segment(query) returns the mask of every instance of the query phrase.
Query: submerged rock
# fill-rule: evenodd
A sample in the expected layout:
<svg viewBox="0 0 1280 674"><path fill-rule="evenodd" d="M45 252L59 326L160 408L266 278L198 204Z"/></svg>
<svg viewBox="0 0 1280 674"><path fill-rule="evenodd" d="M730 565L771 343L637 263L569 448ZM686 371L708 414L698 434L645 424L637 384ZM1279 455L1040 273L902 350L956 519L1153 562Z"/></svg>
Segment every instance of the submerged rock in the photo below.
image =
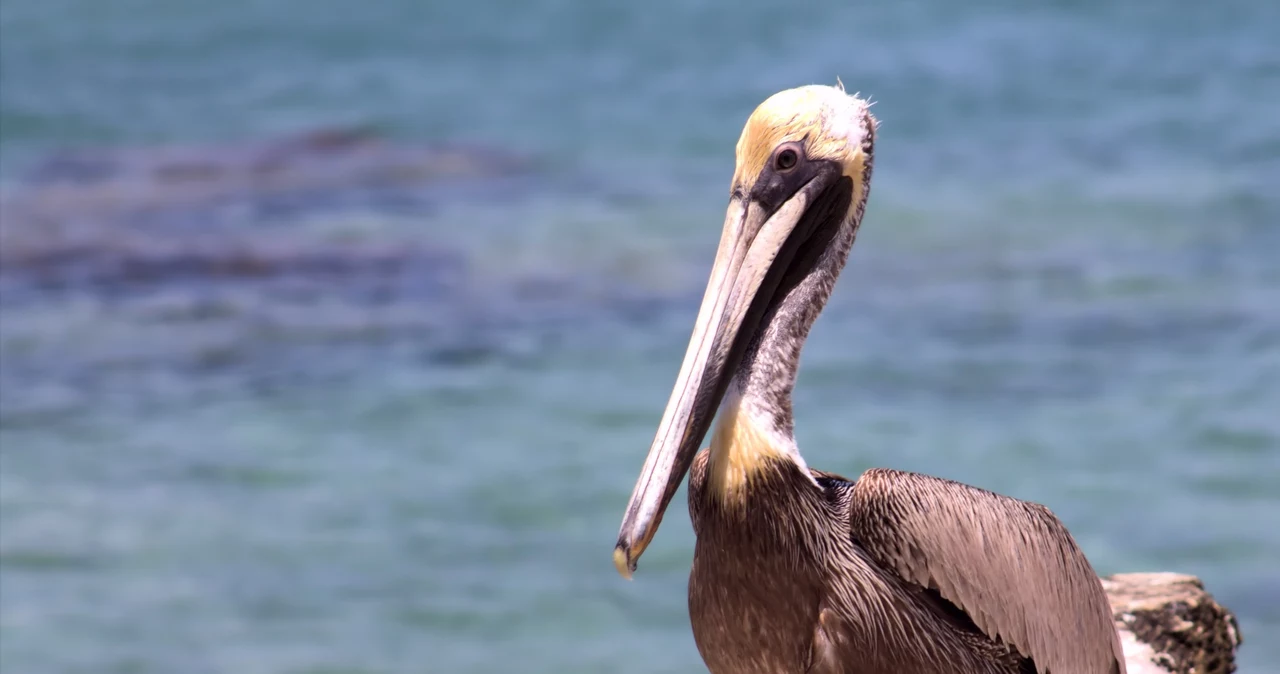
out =
<svg viewBox="0 0 1280 674"><path fill-rule="evenodd" d="M58 419L115 405L145 409L218 395L243 396L290 387L330 386L360 380L369 370L432 372L495 362L534 367L541 357L589 326L650 319L663 296L571 265L509 266L477 246L465 209L448 218L427 213L441 198L455 202L523 192L532 165L522 158L477 147L400 145L362 131L337 129L259 144L66 152L36 167L0 199L0 391L0 423L58 423Z"/></svg>
<svg viewBox="0 0 1280 674"><path fill-rule="evenodd" d="M254 276L307 267L337 268L366 265L418 255L394 250L401 242L375 244L372 253L366 246L324 241L296 226L299 215L343 211L421 215L439 198L462 199L471 193L510 192L505 181L530 174L531 161L499 150L475 146L398 144L364 130L338 127L260 143L67 151L56 154L32 169L0 197L0 273L7 282L19 275L40 282L96 283L145 278L161 281L168 275ZM445 242L424 242L417 235L408 242L409 248L428 249L429 258L441 259Z"/></svg>
<svg viewBox="0 0 1280 674"><path fill-rule="evenodd" d="M109 213L202 206L221 199L254 199L287 194L314 193L363 188L387 188L419 186L446 181L485 181L525 174L533 168L529 160L497 149L462 145L418 145L393 143L366 130L340 128L319 130L277 140L258 143L86 150L60 152L35 167L22 178L16 205L36 216L102 216Z"/></svg>

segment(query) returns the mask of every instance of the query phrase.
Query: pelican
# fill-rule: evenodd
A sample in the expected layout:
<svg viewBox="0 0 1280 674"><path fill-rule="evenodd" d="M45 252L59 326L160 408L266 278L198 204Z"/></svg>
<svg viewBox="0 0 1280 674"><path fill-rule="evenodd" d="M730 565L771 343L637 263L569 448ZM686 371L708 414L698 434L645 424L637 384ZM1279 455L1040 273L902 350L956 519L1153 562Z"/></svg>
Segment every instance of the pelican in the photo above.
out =
<svg viewBox="0 0 1280 674"><path fill-rule="evenodd" d="M629 580L685 474L689 473L688 503L697 542L687 592L694 640L712 674L1047 674L1122 674L1126 667L1106 595L1093 569L1063 524L1048 508L952 481L898 470L870 469L855 481L806 467L793 434L792 394L802 346L847 259L868 200L877 123L866 102L839 87L806 86L773 94L751 113L736 147L736 167L719 247L681 369L624 516L613 557L619 573ZM706 450L698 450L715 416L719 418Z"/></svg>

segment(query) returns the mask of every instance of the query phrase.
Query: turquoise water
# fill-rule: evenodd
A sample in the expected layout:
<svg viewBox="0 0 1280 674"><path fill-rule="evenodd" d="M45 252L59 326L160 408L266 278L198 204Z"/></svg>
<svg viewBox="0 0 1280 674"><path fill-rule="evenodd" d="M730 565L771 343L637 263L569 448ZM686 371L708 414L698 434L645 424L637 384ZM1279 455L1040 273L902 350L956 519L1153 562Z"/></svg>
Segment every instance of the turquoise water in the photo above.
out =
<svg viewBox="0 0 1280 674"><path fill-rule="evenodd" d="M871 465L926 471L1047 504L1064 519L1101 573L1163 569L1197 574L1241 619L1241 672L1280 672L1280 92L1280 5L1271 2L1027 3L689 3L666 0L622 6L564 2L5 0L0 7L0 174L9 203L23 197L28 169L59 149L246 143L321 127L357 125L401 143L461 142L527 158L529 171L331 201L309 193L286 204L260 198L122 213L60 198L55 216L4 215L8 249L0 280L0 670L11 673L701 672L684 605L693 537L680 499L630 584L617 578L610 556L620 517L680 361L723 217L734 142L750 109L774 90L837 79L873 98L882 123L870 209L847 270L806 351L796 402L799 441L811 465L853 476Z"/></svg>

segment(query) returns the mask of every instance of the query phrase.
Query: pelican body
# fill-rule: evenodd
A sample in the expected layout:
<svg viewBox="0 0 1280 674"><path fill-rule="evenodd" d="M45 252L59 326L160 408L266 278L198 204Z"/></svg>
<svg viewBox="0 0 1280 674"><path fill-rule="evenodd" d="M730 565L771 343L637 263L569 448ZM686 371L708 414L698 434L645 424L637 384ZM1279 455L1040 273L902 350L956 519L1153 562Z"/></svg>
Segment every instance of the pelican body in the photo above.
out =
<svg viewBox="0 0 1280 674"><path fill-rule="evenodd" d="M902 471L873 468L854 481L807 467L794 440L791 398L802 345L846 261L868 199L877 124L864 101L837 87L809 86L776 93L751 113L738 143L736 167L721 240L685 359L622 522L613 558L622 576L630 578L686 472L690 515L697 540L688 592L692 629L699 652L712 674L1123 674L1126 668L1107 599L1097 575L1064 526L1047 508L951 481ZM707 449L698 451L715 417L719 418Z"/></svg>

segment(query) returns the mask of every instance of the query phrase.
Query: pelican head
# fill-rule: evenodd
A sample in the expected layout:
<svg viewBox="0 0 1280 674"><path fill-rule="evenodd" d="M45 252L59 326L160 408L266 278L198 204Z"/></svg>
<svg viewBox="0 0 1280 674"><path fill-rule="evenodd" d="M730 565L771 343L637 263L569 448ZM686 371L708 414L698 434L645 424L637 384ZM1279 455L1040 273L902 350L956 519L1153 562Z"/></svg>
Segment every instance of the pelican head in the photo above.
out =
<svg viewBox="0 0 1280 674"><path fill-rule="evenodd" d="M774 435L792 448L790 396L801 346L846 260L865 206L871 171L875 123L866 102L833 86L806 86L777 93L763 102L749 117L737 145L730 200L711 274L681 369L625 514L613 557L620 573L628 579L657 529L664 512L690 465L732 383L736 393L754 397L751 404L766 407Z"/></svg>

